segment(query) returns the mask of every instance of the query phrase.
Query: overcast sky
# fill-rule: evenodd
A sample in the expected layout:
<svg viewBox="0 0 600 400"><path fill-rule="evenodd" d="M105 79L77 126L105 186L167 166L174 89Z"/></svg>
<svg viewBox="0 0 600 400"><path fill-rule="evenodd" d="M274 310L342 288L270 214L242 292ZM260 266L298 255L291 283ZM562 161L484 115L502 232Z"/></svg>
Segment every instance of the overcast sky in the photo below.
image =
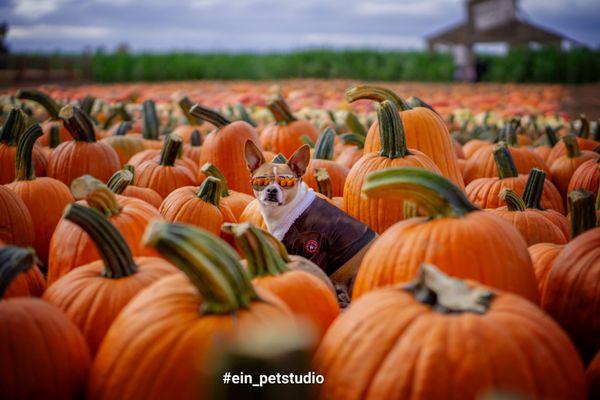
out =
<svg viewBox="0 0 600 400"><path fill-rule="evenodd" d="M0 20L7 20L10 25L8 44L13 51L80 51L87 46L92 49L103 46L108 50L114 49L117 44L125 42L135 51L195 50L258 51L283 50L312 47L333 47L338 48L359 47L412 49L425 47L423 37L460 21L464 18L463 1L453 0L192 0L182 1L152 0L0 0ZM595 47L600 45L600 0L523 0L520 7L523 15L532 21Z"/></svg>

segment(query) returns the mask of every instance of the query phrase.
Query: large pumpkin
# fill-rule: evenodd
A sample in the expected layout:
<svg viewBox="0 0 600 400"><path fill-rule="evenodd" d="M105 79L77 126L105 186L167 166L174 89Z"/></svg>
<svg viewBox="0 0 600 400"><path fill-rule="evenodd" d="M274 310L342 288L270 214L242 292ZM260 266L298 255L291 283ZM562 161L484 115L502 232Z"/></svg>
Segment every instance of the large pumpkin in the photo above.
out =
<svg viewBox="0 0 600 400"><path fill-rule="evenodd" d="M157 222L148 229L145 240L185 273L166 277L140 293L121 312L110 328L96 356L89 376L87 399L112 399L116 397L145 400L171 398L189 399L210 397L209 372L214 369L211 355L235 335L244 334L255 326L270 326L282 319L289 321L292 317L288 308L277 297L266 291L254 290L238 259L237 253L222 240L206 232L190 226Z"/></svg>
<svg viewBox="0 0 600 400"><path fill-rule="evenodd" d="M162 258L154 257L133 257L129 248L122 235L107 218L94 209L76 203L69 206L65 212L64 218L74 223L81 228L90 236L101 259L74 269L53 283L45 292L43 298L58 307L74 322L84 335L93 356L113 321L120 312L138 292L161 278L178 270Z"/></svg>
<svg viewBox="0 0 600 400"><path fill-rule="evenodd" d="M200 172L206 176L211 176L220 180L222 189L220 202L230 209L237 222L245 209L247 205L255 199L253 196L240 192L229 189L226 178L217 167L210 163L206 163L201 167Z"/></svg>
<svg viewBox="0 0 600 400"><path fill-rule="evenodd" d="M412 166L422 168L436 173L440 171L431 159L419 150L407 148L404 125L397 110L395 103L386 100L382 102L378 110L378 126L377 131L383 137L379 140L383 144L380 151L365 153L351 169L346 179L343 196L343 208L350 215L366 224L377 233L381 233L396 222L403 219L403 198L390 200L372 199L365 199L361 193L362 187L368 173L392 167L405 166Z"/></svg>
<svg viewBox="0 0 600 400"><path fill-rule="evenodd" d="M552 175L552 180L564 198L565 198L568 193L568 189L571 178L579 166L585 162L591 160L597 161L599 159L599 155L595 152L586 150L580 150L576 138L570 134L562 138L562 142L565 144L566 154L557 158L550 166L550 171Z"/></svg>
<svg viewBox="0 0 600 400"><path fill-rule="evenodd" d="M420 106L412 108L399 96L391 90L373 86L355 86L346 90L346 99L350 102L362 99L368 99L380 102L385 100L392 101L397 106L402 123L404 127L407 147L421 151L431 159L439 169L442 175L449 179L461 188L464 188L464 181L457 163L457 159L450 134L442 118L434 111L429 108ZM382 143L379 131L379 123L375 122L369 129L364 146L364 153L380 151Z"/></svg>
<svg viewBox="0 0 600 400"><path fill-rule="evenodd" d="M46 288L46 284L44 276L38 267L39 263L32 249L27 250L14 246L8 246L0 244L0 276L5 278L9 273L12 277L5 287L0 287L0 291L3 291L3 298L6 299L13 297L27 297L31 296L40 297Z"/></svg>
<svg viewBox="0 0 600 400"><path fill-rule="evenodd" d="M0 241L9 244L20 246L32 246L35 238L35 233L32 218L27 206L19 196L12 190L0 184Z"/></svg>
<svg viewBox="0 0 600 400"><path fill-rule="evenodd" d="M342 196L344 188L345 181L350 170L333 160L333 156L335 132L332 128L327 128L319 137L316 144L309 164L303 177L303 181L314 190L318 190L318 183L314 176L315 172L319 169L326 169L331 180L332 186L332 196Z"/></svg>
<svg viewBox="0 0 600 400"><path fill-rule="evenodd" d="M508 392L539 399L554 398L585 399L586 393L583 366L570 340L557 324L535 305L519 296L477 284L450 278L432 266L424 264L416 273L416 278L406 285L391 287L369 293L359 299L333 323L319 346L313 362L317 372L324 375L324 383L317 388L318 398L342 400L375 399L479 399L492 392Z"/></svg>
<svg viewBox="0 0 600 400"><path fill-rule="evenodd" d="M574 190L582 188L598 195L600 183L600 157L595 160L591 159L581 164L574 172L569 182L567 193L569 193Z"/></svg>
<svg viewBox="0 0 600 400"><path fill-rule="evenodd" d="M251 140L261 148L257 132L253 126L244 121L230 121L215 111L196 104L191 108L190 113L211 123L216 127L205 139L202 148L199 165L203 165L208 162L216 166L224 175L230 189L252 195L253 193L250 183L250 175L248 171L244 154L246 140Z"/></svg>
<svg viewBox="0 0 600 400"><path fill-rule="evenodd" d="M369 197L400 196L414 201L427 212L428 217L413 218L397 223L382 234L366 252L357 275L353 293L354 299L376 288L409 281L423 262L434 263L447 273L460 278L478 280L484 284L521 295L534 303L538 302L537 285L525 240L515 228L495 215L480 210L468 201L461 190L446 179L427 171L411 167L402 167L372 173L367 179L362 191Z"/></svg>

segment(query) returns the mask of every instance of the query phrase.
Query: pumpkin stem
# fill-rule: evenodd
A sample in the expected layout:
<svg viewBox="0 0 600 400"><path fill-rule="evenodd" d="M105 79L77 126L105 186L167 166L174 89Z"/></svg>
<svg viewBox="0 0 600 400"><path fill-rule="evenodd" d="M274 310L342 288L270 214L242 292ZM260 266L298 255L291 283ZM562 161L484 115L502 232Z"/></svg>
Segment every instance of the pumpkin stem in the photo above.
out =
<svg viewBox="0 0 600 400"><path fill-rule="evenodd" d="M194 129L191 134L190 139L190 145L193 147L198 147L202 145L202 137L198 129Z"/></svg>
<svg viewBox="0 0 600 400"><path fill-rule="evenodd" d="M402 111L409 110L410 108L409 104L400 96L390 89L377 86L363 85L356 85L358 86L353 86L347 89L345 93L346 100L350 103L363 99L367 99L379 102L382 102L386 100L390 101L396 105L397 109Z"/></svg>
<svg viewBox="0 0 600 400"><path fill-rule="evenodd" d="M194 104L188 112L193 116L201 119L207 121L219 129L228 125L232 122L217 111L211 109L198 104Z"/></svg>
<svg viewBox="0 0 600 400"><path fill-rule="evenodd" d="M272 160L271 162L273 163L280 164L287 164L288 160L282 153L278 153Z"/></svg>
<svg viewBox="0 0 600 400"><path fill-rule="evenodd" d="M500 142L495 144L493 150L494 159L497 167L499 179L503 179L516 177L518 176L518 172L514 162L514 160L507 146L504 142Z"/></svg>
<svg viewBox="0 0 600 400"><path fill-rule="evenodd" d="M60 133L60 128L57 124L52 124L49 129L49 147L50 149L54 149L59 146L61 142Z"/></svg>
<svg viewBox="0 0 600 400"><path fill-rule="evenodd" d="M545 133L547 141L550 147L554 147L558 141L558 138L556 132L551 126L547 125L545 128Z"/></svg>
<svg viewBox="0 0 600 400"><path fill-rule="evenodd" d="M200 311L204 314L225 314L234 312L240 308L249 306L250 302L258 297L252 286L249 278L240 262L237 253L223 240L205 231L189 225L168 223L156 220L150 223L144 235L143 243L152 247L159 251L162 255L185 273L202 297L202 305Z"/></svg>
<svg viewBox="0 0 600 400"><path fill-rule="evenodd" d="M359 148L359 149L363 149L364 147L365 141L365 137L352 133L348 133L340 135L340 139L344 145L353 145Z"/></svg>
<svg viewBox="0 0 600 400"><path fill-rule="evenodd" d="M571 240L588 230L594 228L596 225L596 215L594 194L591 192L584 189L577 189L570 192L567 199L571 225Z"/></svg>
<svg viewBox="0 0 600 400"><path fill-rule="evenodd" d="M95 209L107 217L119 214L122 207L118 202L116 195L105 185L97 179L89 175L84 175L72 181L71 186L71 192L76 200L86 200L90 207Z"/></svg>
<svg viewBox="0 0 600 400"><path fill-rule="evenodd" d="M286 125L297 120L294 116L289 106L285 100L281 95L277 95L269 100L267 104L268 109L272 114L277 124L282 125Z"/></svg>
<svg viewBox="0 0 600 400"><path fill-rule="evenodd" d="M23 100L28 100L33 101L41 105L45 109L52 120L59 120L60 107L58 103L48 95L36 89L31 88L19 89L16 94L16 98Z"/></svg>
<svg viewBox="0 0 600 400"><path fill-rule="evenodd" d="M80 103L80 107L86 114L91 116L93 108L94 105L96 101L95 97L91 95L87 95L82 99Z"/></svg>
<svg viewBox="0 0 600 400"><path fill-rule="evenodd" d="M220 180L212 176L208 176L202 183L196 195L199 198L205 202L215 205L217 207L219 207L222 189L222 184Z"/></svg>
<svg viewBox="0 0 600 400"><path fill-rule="evenodd" d="M404 131L404 127L395 103L384 99L377 111L377 115L379 123L380 138L382 146L380 153L381 157L386 157L390 159L403 158L411 154L406 146L406 141Z"/></svg>
<svg viewBox="0 0 600 400"><path fill-rule="evenodd" d="M355 113L350 111L346 115L345 120L345 124L348 129L355 135L360 136L364 138L367 134L367 130L365 128L359 120Z"/></svg>
<svg viewBox="0 0 600 400"><path fill-rule="evenodd" d="M189 125L198 125L202 124L203 120L196 116L190 114L190 110L194 104L187 96L183 96L179 101L178 104L183 113L187 120Z"/></svg>
<svg viewBox="0 0 600 400"><path fill-rule="evenodd" d="M600 141L600 120L599 118L596 122L595 127L592 133L592 139L596 141Z"/></svg>
<svg viewBox="0 0 600 400"><path fill-rule="evenodd" d="M96 140L94 126L89 116L86 114L79 108L70 104L68 104L61 109L59 113L59 117L62 121L65 127L76 141L91 142L95 142Z"/></svg>
<svg viewBox="0 0 600 400"><path fill-rule="evenodd" d="M134 176L133 172L129 170L124 168L114 173L109 179L106 185L113 193L118 194L122 194L123 192L129 185L133 184Z"/></svg>
<svg viewBox="0 0 600 400"><path fill-rule="evenodd" d="M27 116L24 111L18 108L12 108L9 113L6 119L0 132L0 142L5 144L9 146L14 146L17 142L20 136L26 127L27 120Z"/></svg>
<svg viewBox="0 0 600 400"><path fill-rule="evenodd" d="M313 159L329 160L333 160L334 149L334 145L335 131L331 128L326 128L321 134L318 138L314 148Z"/></svg>
<svg viewBox="0 0 600 400"><path fill-rule="evenodd" d="M315 143L309 136L305 135L301 135L299 139L305 144L309 146L312 149L316 148L315 147Z"/></svg>
<svg viewBox="0 0 600 400"><path fill-rule="evenodd" d="M327 169L323 168L317 168L314 173L314 177L317 183L317 188L318 192L330 199L332 198L333 189L332 188L332 183L329 175Z"/></svg>
<svg viewBox="0 0 600 400"><path fill-rule="evenodd" d="M255 128L258 126L258 125L250 115L247 111L245 107L240 103L237 103L235 107L238 112L240 120L247 122L249 124Z"/></svg>
<svg viewBox="0 0 600 400"><path fill-rule="evenodd" d="M372 172L368 174L361 191L369 197L377 198L398 196L413 201L419 206L425 208L430 216L435 218L454 217L461 217L468 213L479 209L468 200L463 191L447 179L441 176L426 170L414 167L398 167Z"/></svg>
<svg viewBox="0 0 600 400"><path fill-rule="evenodd" d="M526 205L522 198L517 193L512 190L508 188L504 188L499 195L500 198L507 203L507 207L509 211L519 211L521 212L526 210Z"/></svg>
<svg viewBox="0 0 600 400"><path fill-rule="evenodd" d="M233 234L237 245L244 254L246 261L248 270L252 278L263 276L276 276L288 271L285 261L270 243L263 230L247 222L246 223L234 224L228 223L223 225L223 230Z"/></svg>
<svg viewBox="0 0 600 400"><path fill-rule="evenodd" d="M90 236L104 264L104 271L103 275L105 278L116 279L132 275L138 270L128 245L124 238L117 228L103 215L95 209L91 208L75 203L71 203L66 208L64 214L64 218L76 224Z"/></svg>
<svg viewBox="0 0 600 400"><path fill-rule="evenodd" d="M403 215L405 219L409 219L411 218L418 217L419 215L418 210L418 206L415 202L411 201L404 201L403 204Z"/></svg>
<svg viewBox="0 0 600 400"><path fill-rule="evenodd" d="M523 199L525 202L527 208L535 209L540 210L544 210L541 204L542 195L543 195L545 179L546 173L542 170L534 168L530 171L524 190L523 195Z"/></svg>
<svg viewBox="0 0 600 400"><path fill-rule="evenodd" d="M514 147L518 147L518 140L517 131L518 121L512 120L505 125L501 130L498 135L498 141L503 141L509 146Z"/></svg>
<svg viewBox="0 0 600 400"><path fill-rule="evenodd" d="M221 197L228 197L230 194L228 190L228 186L227 181L225 177L222 173L214 164L207 162L202 167L199 171L210 177L213 177L220 181L221 189Z"/></svg>
<svg viewBox="0 0 600 400"><path fill-rule="evenodd" d="M411 108L421 107L426 108L427 108L437 114L438 114L436 110L430 105L421 99L415 96L412 96L407 99L407 102Z"/></svg>
<svg viewBox="0 0 600 400"><path fill-rule="evenodd" d="M583 138L589 138L590 132L590 125L589 121L585 115L581 114L579 118L580 122L580 124L579 128L577 132L577 136Z"/></svg>
<svg viewBox="0 0 600 400"><path fill-rule="evenodd" d="M434 311L445 314L452 313L473 312L471 313L484 314L489 310L494 294L493 292L482 288L470 287L463 280L452 278L441 271L436 267L430 264L422 263L414 280L401 288L402 290L411 293L416 300L424 304L431 306Z"/></svg>
<svg viewBox="0 0 600 400"><path fill-rule="evenodd" d="M573 158L578 157L582 154L581 153L578 142L576 137L572 135L565 135L562 139L564 143L566 150L566 154L568 158Z"/></svg>
<svg viewBox="0 0 600 400"><path fill-rule="evenodd" d="M131 121L121 121L115 130L113 136L125 136L132 127L133 126Z"/></svg>
<svg viewBox="0 0 600 400"><path fill-rule="evenodd" d="M166 137L160 153L159 164L163 166L174 166L175 162L178 157L183 145L183 141L181 137L175 134L171 134Z"/></svg>
<svg viewBox="0 0 600 400"><path fill-rule="evenodd" d="M41 127L37 123L30 126L19 138L17 146L16 159L16 181L23 181L35 179L35 170L32 155L34 146L36 141L43 133Z"/></svg>
<svg viewBox="0 0 600 400"><path fill-rule="evenodd" d="M159 119L156 110L156 106L154 100L145 100L142 105L142 135L144 139L151 140L159 140Z"/></svg>
<svg viewBox="0 0 600 400"><path fill-rule="evenodd" d="M5 291L19 274L29 269L39 262L35 254L34 250L30 248L26 249L11 245L0 248L0 299L2 299Z"/></svg>

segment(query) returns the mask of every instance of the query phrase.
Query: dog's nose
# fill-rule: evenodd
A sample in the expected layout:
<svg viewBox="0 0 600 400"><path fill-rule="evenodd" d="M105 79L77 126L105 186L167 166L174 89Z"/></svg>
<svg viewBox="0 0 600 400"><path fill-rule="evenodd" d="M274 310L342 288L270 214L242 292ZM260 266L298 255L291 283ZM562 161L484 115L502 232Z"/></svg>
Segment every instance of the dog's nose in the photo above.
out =
<svg viewBox="0 0 600 400"><path fill-rule="evenodd" d="M267 194L275 193L276 192L276 188L272 187L268 187L266 190Z"/></svg>

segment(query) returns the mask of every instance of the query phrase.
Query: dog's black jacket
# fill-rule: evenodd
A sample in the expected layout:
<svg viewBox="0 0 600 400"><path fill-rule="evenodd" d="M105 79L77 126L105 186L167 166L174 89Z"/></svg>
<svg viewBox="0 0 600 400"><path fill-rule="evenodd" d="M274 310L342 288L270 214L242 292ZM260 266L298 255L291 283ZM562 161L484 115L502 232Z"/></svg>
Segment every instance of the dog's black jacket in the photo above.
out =
<svg viewBox="0 0 600 400"><path fill-rule="evenodd" d="M325 200L316 197L310 205L295 221L285 235L282 241L290 254L303 256L321 267L329 276L343 265L373 239L376 235L368 226L350 216Z"/></svg>

